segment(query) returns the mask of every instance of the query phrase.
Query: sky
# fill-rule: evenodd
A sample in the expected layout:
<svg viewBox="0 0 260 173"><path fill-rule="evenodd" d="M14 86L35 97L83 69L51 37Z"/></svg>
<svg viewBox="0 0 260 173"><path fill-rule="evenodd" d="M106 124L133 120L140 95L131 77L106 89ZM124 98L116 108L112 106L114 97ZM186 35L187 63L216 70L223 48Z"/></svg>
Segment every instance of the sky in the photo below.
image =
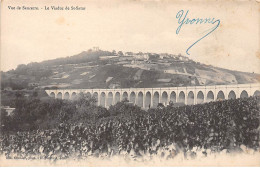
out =
<svg viewBox="0 0 260 173"><path fill-rule="evenodd" d="M16 68L17 64L24 64L63 57L71 56L87 50L96 46L103 50L164 53L181 54L199 62L233 70L260 73L260 39L259 35L260 21L260 7L259 3L253 2L214 2L187 1L183 2L177 1L155 1L151 0L141 1L106 1L102 0L98 1L79 1L71 0L67 2L45 0L41 1L37 0L26 0L22 2L17 0L1 1L1 2L1 70L5 71ZM214 24L184 24L178 34L175 33L179 25L175 15L181 10L185 11L189 10L187 17L191 19L196 18L213 18L221 20L218 28L196 44L189 51L190 55L186 55L187 48L210 31ZM62 7L69 6L79 6L87 8L83 11L49 10L42 10L47 6L53 5ZM39 11L29 10L9 10L7 6L14 6L39 7Z"/></svg>

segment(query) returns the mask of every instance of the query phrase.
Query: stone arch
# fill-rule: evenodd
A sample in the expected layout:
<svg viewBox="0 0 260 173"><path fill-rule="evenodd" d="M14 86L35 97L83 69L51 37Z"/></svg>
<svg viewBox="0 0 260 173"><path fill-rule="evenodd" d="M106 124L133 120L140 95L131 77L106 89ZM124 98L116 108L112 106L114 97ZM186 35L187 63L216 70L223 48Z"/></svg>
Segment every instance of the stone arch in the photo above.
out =
<svg viewBox="0 0 260 173"><path fill-rule="evenodd" d="M126 92L124 92L122 98L122 100L128 100L128 93Z"/></svg>
<svg viewBox="0 0 260 173"><path fill-rule="evenodd" d="M92 93L88 92L87 91L86 96L89 100L91 98L91 94Z"/></svg>
<svg viewBox="0 0 260 173"><path fill-rule="evenodd" d="M73 92L71 96L71 99L74 100L75 100L77 96L76 92Z"/></svg>
<svg viewBox="0 0 260 173"><path fill-rule="evenodd" d="M57 99L62 99L62 93L60 91L57 95Z"/></svg>
<svg viewBox="0 0 260 173"><path fill-rule="evenodd" d="M96 102L97 106L98 105L98 101L99 101L98 97L98 93L96 92L93 93L93 98L95 98Z"/></svg>
<svg viewBox="0 0 260 173"><path fill-rule="evenodd" d="M145 100L145 108L150 108L151 106L151 93L149 91L146 93Z"/></svg>
<svg viewBox="0 0 260 173"><path fill-rule="evenodd" d="M176 97L177 99L176 94L173 90L170 95L170 101L174 103L176 103L177 102Z"/></svg>
<svg viewBox="0 0 260 173"><path fill-rule="evenodd" d="M121 93L117 92L115 94L115 104L118 102L120 102L120 94Z"/></svg>
<svg viewBox="0 0 260 173"><path fill-rule="evenodd" d="M68 92L67 91L64 95L64 99L68 100L69 98L70 97Z"/></svg>
<svg viewBox="0 0 260 173"><path fill-rule="evenodd" d="M202 91L199 91L197 95L197 104L200 104L204 102L204 95Z"/></svg>
<svg viewBox="0 0 260 173"><path fill-rule="evenodd" d="M254 96L260 96L260 91L258 90L256 90L253 95Z"/></svg>
<svg viewBox="0 0 260 173"><path fill-rule="evenodd" d="M209 102L214 101L214 95L212 91L209 91L207 94L207 100L205 101Z"/></svg>
<svg viewBox="0 0 260 173"><path fill-rule="evenodd" d="M185 103L185 95L183 91L182 90L179 94L178 102L181 103Z"/></svg>
<svg viewBox="0 0 260 173"><path fill-rule="evenodd" d="M157 107L159 103L159 94L156 90L156 92L154 92L153 99L153 107Z"/></svg>
<svg viewBox="0 0 260 173"><path fill-rule="evenodd" d="M243 90L240 95L240 98L248 98L248 94L247 91Z"/></svg>
<svg viewBox="0 0 260 173"><path fill-rule="evenodd" d="M143 107L143 93L141 92L139 92L137 98L138 98L137 103L138 106Z"/></svg>
<svg viewBox="0 0 260 173"><path fill-rule="evenodd" d="M194 95L193 91L191 91L188 93L187 102L188 105L193 105L194 103Z"/></svg>
<svg viewBox="0 0 260 173"><path fill-rule="evenodd" d="M220 90L217 95L217 100L224 100L225 98L224 92L221 90Z"/></svg>
<svg viewBox="0 0 260 173"><path fill-rule="evenodd" d="M136 101L135 103L136 99L136 95L135 92L131 92L129 101L134 104L136 104Z"/></svg>
<svg viewBox="0 0 260 173"><path fill-rule="evenodd" d="M168 95L166 91L165 90L162 94L162 103L166 106L168 103Z"/></svg>
<svg viewBox="0 0 260 173"><path fill-rule="evenodd" d="M100 105L104 107L106 106L106 95L103 91L100 95Z"/></svg>
<svg viewBox="0 0 260 173"><path fill-rule="evenodd" d="M106 105L107 107L111 106L113 103L113 93L111 92L109 92L107 96L107 98L106 102L107 100Z"/></svg>
<svg viewBox="0 0 260 173"><path fill-rule="evenodd" d="M232 90L231 90L228 95L228 99L236 99L236 95L234 91Z"/></svg>
<svg viewBox="0 0 260 173"><path fill-rule="evenodd" d="M50 93L50 97L55 98L55 94L56 93L52 92Z"/></svg>

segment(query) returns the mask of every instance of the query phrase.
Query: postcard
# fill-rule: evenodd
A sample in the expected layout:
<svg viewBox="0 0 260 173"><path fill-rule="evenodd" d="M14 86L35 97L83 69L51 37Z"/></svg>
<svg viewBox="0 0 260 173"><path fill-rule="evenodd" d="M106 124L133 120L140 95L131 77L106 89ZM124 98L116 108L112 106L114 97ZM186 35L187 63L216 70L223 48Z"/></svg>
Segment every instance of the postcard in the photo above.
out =
<svg viewBox="0 0 260 173"><path fill-rule="evenodd" d="M109 1L103 0L1 0L1 95L0 144L0 166L84 166L89 167L118 166L145 167L154 166L260 166L260 2L256 0L234 1L211 1L193 0L189 1L173 0L113 0Z"/></svg>

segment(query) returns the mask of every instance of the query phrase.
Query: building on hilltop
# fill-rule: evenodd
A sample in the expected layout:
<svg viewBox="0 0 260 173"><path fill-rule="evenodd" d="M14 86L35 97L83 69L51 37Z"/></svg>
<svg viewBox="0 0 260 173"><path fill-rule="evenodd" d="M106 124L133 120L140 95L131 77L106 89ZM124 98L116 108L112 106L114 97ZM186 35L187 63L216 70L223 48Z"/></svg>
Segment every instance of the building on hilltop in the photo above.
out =
<svg viewBox="0 0 260 173"><path fill-rule="evenodd" d="M134 59L134 56L121 56L120 59L122 61L126 61L126 60L130 61Z"/></svg>
<svg viewBox="0 0 260 173"><path fill-rule="evenodd" d="M96 52L100 50L99 47L93 47L93 51Z"/></svg>
<svg viewBox="0 0 260 173"><path fill-rule="evenodd" d="M109 87L111 89L116 89L121 88L121 86L119 82L116 82L114 83L109 84L108 88Z"/></svg>
<svg viewBox="0 0 260 173"><path fill-rule="evenodd" d="M110 59L114 58L118 58L120 56L116 56L112 55L114 56L99 56L99 59L102 60Z"/></svg>
<svg viewBox="0 0 260 173"><path fill-rule="evenodd" d="M149 58L149 54L147 53L143 54L137 53L139 54L135 54L134 57L137 59L144 60L148 60Z"/></svg>

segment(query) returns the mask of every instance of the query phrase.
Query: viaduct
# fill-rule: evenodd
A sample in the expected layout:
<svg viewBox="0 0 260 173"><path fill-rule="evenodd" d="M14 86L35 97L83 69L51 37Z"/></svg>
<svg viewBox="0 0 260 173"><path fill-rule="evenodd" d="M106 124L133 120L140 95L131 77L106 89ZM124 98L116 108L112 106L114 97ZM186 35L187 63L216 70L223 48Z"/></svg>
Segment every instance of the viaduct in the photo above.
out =
<svg viewBox="0 0 260 173"><path fill-rule="evenodd" d="M174 103L182 103L190 105L195 104L199 104L207 102L221 100L225 99L246 98L246 97L260 95L260 83L255 83L251 84L224 85L204 86L196 86L180 87L158 88L131 88L109 89L65 89L45 90L47 94L51 97L59 99L75 99L79 93L83 92L87 94L88 96L95 97L97 101L97 105L108 107L115 104L120 101L124 99L128 99L132 103L144 108L155 107L160 103L167 105L171 101Z"/></svg>

